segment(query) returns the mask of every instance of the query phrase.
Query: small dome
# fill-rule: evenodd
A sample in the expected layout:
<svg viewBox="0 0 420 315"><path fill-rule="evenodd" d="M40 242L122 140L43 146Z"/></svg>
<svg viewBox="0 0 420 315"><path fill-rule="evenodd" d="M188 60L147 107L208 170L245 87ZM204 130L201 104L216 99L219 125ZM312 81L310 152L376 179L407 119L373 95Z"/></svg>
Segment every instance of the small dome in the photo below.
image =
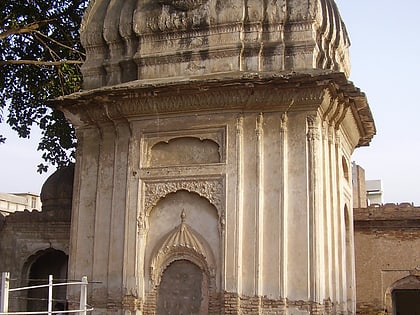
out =
<svg viewBox="0 0 420 315"><path fill-rule="evenodd" d="M42 211L64 211L71 212L72 199L73 191L74 169L74 164L70 165L59 169L55 172L47 179L42 187L41 193Z"/></svg>
<svg viewBox="0 0 420 315"><path fill-rule="evenodd" d="M91 0L82 21L81 30L81 41L86 50L86 60L82 68L85 89L92 89L137 80L163 79L243 72L298 72L316 69L344 72L348 78L350 70L348 48L350 44L346 30L334 0L298 0L270 1L266 0L247 2L240 0L141 0L110 1L106 0Z"/></svg>

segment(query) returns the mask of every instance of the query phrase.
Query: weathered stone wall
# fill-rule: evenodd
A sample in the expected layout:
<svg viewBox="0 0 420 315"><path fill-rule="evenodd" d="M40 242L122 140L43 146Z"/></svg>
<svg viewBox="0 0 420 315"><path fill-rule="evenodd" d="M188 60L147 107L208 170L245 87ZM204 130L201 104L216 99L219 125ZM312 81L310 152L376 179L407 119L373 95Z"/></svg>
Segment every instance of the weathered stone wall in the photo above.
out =
<svg viewBox="0 0 420 315"><path fill-rule="evenodd" d="M11 287L27 286L29 281L29 273L31 265L36 259L41 254L52 249L61 251L68 255L69 251L70 227L70 217L68 212L61 212L57 213L51 212L25 211L23 212L17 212L6 217L3 227L0 227L0 272L9 272L12 279ZM17 294L24 299L10 298L10 304L9 311L24 311L26 304L26 291ZM16 297L15 294L10 295Z"/></svg>
<svg viewBox="0 0 420 315"><path fill-rule="evenodd" d="M196 264L208 276L210 305L212 296L219 297L225 292L237 293L237 298L224 301L245 312L268 312L284 299L292 301L289 307L299 314L319 312L318 306L329 300L337 312L351 313L354 308L354 278L352 225L350 157L355 146L367 144L373 135L374 127L365 99L341 74L315 73L280 76L239 75L235 78L202 77L191 82L132 83L122 86L85 92L66 98L61 107L75 123L79 142L70 256L70 277L77 278L87 273L89 278L102 282L91 289L91 300L99 312L121 307L121 302L135 298L137 308L153 312L161 274L170 263L179 259L186 259ZM172 233L180 228L179 216L183 209L186 213L186 222L192 248L173 241Z"/></svg>
<svg viewBox="0 0 420 315"><path fill-rule="evenodd" d="M390 204L354 210L356 269L357 313L362 314L377 314L385 311L392 315L392 305L391 296L392 290L398 288L398 281L417 275L420 264L420 257L418 251L420 247L420 207L415 207L409 204ZM418 284L410 289L419 289Z"/></svg>

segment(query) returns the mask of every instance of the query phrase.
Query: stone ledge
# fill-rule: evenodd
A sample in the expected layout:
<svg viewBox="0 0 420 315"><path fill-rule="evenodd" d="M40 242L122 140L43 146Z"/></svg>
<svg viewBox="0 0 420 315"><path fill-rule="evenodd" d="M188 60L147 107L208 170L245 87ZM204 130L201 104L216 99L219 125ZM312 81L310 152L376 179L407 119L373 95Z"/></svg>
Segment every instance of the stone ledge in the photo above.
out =
<svg viewBox="0 0 420 315"><path fill-rule="evenodd" d="M393 204L388 203L384 205L373 205L367 208L355 208L353 213L355 229L390 228L420 228L420 207L417 207L409 203Z"/></svg>
<svg viewBox="0 0 420 315"><path fill-rule="evenodd" d="M326 99L336 99L339 104L344 104L350 108L360 134L358 146L367 146L377 131L373 119L365 94L356 87L340 72L313 70L304 72L266 72L256 73L252 72L220 73L216 75L207 75L188 78L184 77L154 80L140 80L114 86L80 92L55 100L52 105L65 112L72 120L75 125L89 124L93 121L100 122L119 121L124 118L168 114L173 114L210 111L281 111L285 112L307 110L312 106L314 110Z"/></svg>

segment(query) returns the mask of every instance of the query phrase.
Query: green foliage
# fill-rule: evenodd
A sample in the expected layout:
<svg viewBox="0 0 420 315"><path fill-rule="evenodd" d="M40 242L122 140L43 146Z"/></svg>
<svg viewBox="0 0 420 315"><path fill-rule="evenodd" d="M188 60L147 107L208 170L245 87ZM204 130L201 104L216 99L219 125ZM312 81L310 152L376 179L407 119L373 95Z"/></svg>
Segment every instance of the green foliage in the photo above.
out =
<svg viewBox="0 0 420 315"><path fill-rule="evenodd" d="M52 110L48 107L48 100L80 90L81 80L80 65L73 62L84 58L83 49L80 44L78 31L83 13L88 0L5 0L0 15L0 123L8 123L21 137L29 138L32 125L37 125L43 130L38 149L42 151L42 158L46 162L59 167L66 165L74 159L74 151L76 144L74 131L60 112ZM39 164L39 172L47 170L46 164ZM4 138L0 134L0 142L4 142Z"/></svg>

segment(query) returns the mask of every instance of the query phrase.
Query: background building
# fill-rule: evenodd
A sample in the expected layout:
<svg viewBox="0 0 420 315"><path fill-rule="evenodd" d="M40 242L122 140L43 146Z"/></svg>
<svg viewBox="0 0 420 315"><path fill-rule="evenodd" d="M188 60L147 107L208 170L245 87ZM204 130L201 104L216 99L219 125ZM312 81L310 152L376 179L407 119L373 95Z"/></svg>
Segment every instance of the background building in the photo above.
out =
<svg viewBox="0 0 420 315"><path fill-rule="evenodd" d="M0 193L0 213L3 213L4 215L12 213L17 211L32 210L41 210L42 205L41 200L39 195L34 193Z"/></svg>
<svg viewBox="0 0 420 315"><path fill-rule="evenodd" d="M353 163L353 182L358 184L352 188L360 194L354 194L354 229L356 272L356 290L357 310L359 314L394 314L407 315L420 314L420 208L409 203L391 204L385 204L374 202L369 206L367 201L371 190L365 182L363 169ZM380 181L374 181L373 189L376 193L381 192Z"/></svg>
<svg viewBox="0 0 420 315"><path fill-rule="evenodd" d="M368 200L368 204L371 205L377 204L380 205L383 203L383 194L382 181L380 180L366 180L366 196Z"/></svg>

